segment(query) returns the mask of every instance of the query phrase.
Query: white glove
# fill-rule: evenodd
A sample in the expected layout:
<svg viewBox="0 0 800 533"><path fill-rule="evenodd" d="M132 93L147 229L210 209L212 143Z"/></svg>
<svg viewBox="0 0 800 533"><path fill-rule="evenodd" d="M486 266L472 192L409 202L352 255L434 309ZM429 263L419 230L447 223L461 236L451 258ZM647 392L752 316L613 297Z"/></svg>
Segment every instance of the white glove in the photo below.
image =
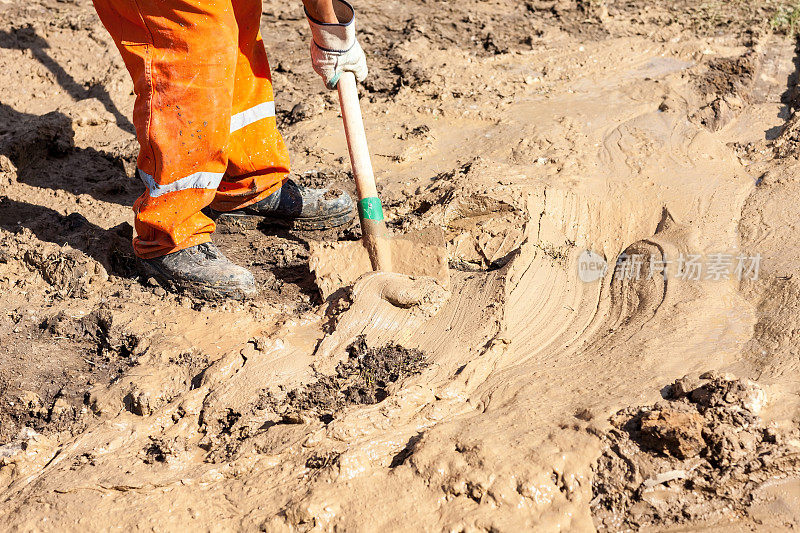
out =
<svg viewBox="0 0 800 533"><path fill-rule="evenodd" d="M320 75L328 89L334 89L342 72L348 71L353 72L358 81L363 81L367 75L367 68L365 56L355 36L354 11L351 5L343 0L333 0L333 7L339 24L325 23L313 19L306 9L306 15L312 32L311 53L312 66L316 73Z"/></svg>

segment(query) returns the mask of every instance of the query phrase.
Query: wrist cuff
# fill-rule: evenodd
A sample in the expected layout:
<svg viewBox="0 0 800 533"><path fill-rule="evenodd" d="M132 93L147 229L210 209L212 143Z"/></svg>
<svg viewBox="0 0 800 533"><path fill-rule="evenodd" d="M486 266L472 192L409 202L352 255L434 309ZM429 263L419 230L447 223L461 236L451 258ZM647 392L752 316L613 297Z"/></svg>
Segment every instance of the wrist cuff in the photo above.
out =
<svg viewBox="0 0 800 533"><path fill-rule="evenodd" d="M313 41L320 49L331 52L337 52L342 53L348 51L356 43L354 19L354 10L352 6L344 0L332 0L333 8L339 22L337 23L324 23L315 19L304 9L312 34Z"/></svg>

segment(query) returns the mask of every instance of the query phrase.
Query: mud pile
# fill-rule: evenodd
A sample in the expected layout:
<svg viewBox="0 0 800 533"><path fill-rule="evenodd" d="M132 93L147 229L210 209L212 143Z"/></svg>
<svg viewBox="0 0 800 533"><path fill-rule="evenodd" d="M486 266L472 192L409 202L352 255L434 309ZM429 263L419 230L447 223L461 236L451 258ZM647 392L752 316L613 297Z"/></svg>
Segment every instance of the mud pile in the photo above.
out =
<svg viewBox="0 0 800 533"><path fill-rule="evenodd" d="M663 527L699 520L713 520L732 512L743 514L754 508L762 524L782 528L791 524L769 516L758 506L784 492L786 497L795 486L800 465L798 431L786 434L765 425L758 415L766 401L764 390L749 380L741 381L732 376L708 373L696 378L684 377L668 387L668 399L646 408L629 408L616 413L611 419L615 428L604 439L604 451L594 468L592 507L596 526L601 530L639 529L645 527Z"/></svg>
<svg viewBox="0 0 800 533"><path fill-rule="evenodd" d="M303 417L310 415L319 417L323 422L329 422L333 420L335 413L351 405L369 405L381 402L389 395L388 386L410 375L417 374L426 366L424 354L417 350L407 350L397 345L388 345L381 348L367 348L364 338L359 338L347 349L348 359L337 364L335 375L321 377L305 386L289 391L283 399L279 399L269 394L263 399L286 421L303 421Z"/></svg>
<svg viewBox="0 0 800 533"><path fill-rule="evenodd" d="M228 256L255 272L262 294L252 302L205 302L167 290L140 273L129 249L131 204L141 188L131 177L136 150L128 117L134 100L124 67L88 2L11 2L0 3L0 65L18 84L0 83L0 504L0 524L9 529L151 527L155 529L374 530L507 531L789 525L800 523L789 494L797 485L798 369L794 332L800 313L795 227L800 203L794 43L780 34L779 5L736 4L722 17L707 5L574 2L360 3L360 28L373 73L361 90L371 149L391 231L400 239L436 234L448 259L438 264L450 280L418 305L406 305L381 276L366 275L343 287L317 287L308 263L313 253L358 240L357 226L319 234L269 227L220 230L214 239ZM280 2L265 2L262 30L273 67L277 112L298 179L352 189L335 95L323 89L308 64L303 10Z"/></svg>

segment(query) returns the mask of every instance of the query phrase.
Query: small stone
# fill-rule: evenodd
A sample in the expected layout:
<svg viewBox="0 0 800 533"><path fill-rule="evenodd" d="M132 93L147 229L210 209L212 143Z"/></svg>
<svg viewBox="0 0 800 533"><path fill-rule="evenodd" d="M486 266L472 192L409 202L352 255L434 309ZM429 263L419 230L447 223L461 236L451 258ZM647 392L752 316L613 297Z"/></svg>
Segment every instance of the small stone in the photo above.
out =
<svg viewBox="0 0 800 533"><path fill-rule="evenodd" d="M705 445L702 435L704 420L699 414L682 412L674 409L665 409L657 411L651 411L644 414L641 419L641 428L640 443L649 448L682 459L693 457L699 454Z"/></svg>
<svg viewBox="0 0 800 533"><path fill-rule="evenodd" d="M700 375L700 379L707 380L716 380L718 379L726 381L731 381L737 379L733 374L720 372L716 370L711 370L713 371L708 371Z"/></svg>
<svg viewBox="0 0 800 533"><path fill-rule="evenodd" d="M688 376L684 376L673 383L670 389L670 397L673 399L679 399L690 395L692 391L699 387L702 382L698 379L692 378Z"/></svg>

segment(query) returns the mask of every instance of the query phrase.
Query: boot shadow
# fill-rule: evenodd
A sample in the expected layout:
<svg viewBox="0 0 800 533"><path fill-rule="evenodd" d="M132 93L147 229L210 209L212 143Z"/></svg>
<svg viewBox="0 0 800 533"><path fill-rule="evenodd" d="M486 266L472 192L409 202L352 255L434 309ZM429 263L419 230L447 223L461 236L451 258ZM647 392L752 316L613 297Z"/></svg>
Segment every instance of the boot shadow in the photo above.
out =
<svg viewBox="0 0 800 533"><path fill-rule="evenodd" d="M141 192L141 184L127 175L126 167L134 167L137 149L135 140L106 152L91 147L77 148L74 141L75 135L71 118L58 111L54 111L41 115L20 112L0 102L0 155L7 156L15 166L18 182L37 187L66 191L76 195L87 194L99 200L130 206Z"/></svg>
<svg viewBox="0 0 800 533"><path fill-rule="evenodd" d="M21 50L30 50L32 56L44 66L54 77L59 86L76 101L92 98L99 100L108 112L114 116L118 126L129 133L134 134L135 128L128 118L114 104L108 92L102 84L94 83L87 88L80 84L54 59L48 54L47 50L50 46L45 39L37 34L35 28L28 26L10 30L0 30L0 47Z"/></svg>

